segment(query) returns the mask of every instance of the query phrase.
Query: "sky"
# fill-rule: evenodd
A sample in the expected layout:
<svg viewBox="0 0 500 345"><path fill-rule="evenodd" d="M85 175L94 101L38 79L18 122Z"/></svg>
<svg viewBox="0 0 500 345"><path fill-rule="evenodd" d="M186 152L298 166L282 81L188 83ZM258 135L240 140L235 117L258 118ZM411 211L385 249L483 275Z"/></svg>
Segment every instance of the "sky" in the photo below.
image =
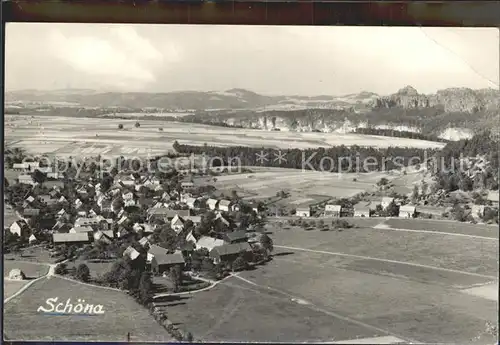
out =
<svg viewBox="0 0 500 345"><path fill-rule="evenodd" d="M104 91L165 92L186 90L205 91L221 91L233 88L242 88L268 95L341 95L369 91L383 95L393 93L407 85L411 85L421 93L432 93L448 87L499 88L499 29L493 28L345 27L279 26L165 25L17 23L8 23L6 27L5 72L5 87L7 91L27 89L49 90L54 89L80 88Z"/></svg>

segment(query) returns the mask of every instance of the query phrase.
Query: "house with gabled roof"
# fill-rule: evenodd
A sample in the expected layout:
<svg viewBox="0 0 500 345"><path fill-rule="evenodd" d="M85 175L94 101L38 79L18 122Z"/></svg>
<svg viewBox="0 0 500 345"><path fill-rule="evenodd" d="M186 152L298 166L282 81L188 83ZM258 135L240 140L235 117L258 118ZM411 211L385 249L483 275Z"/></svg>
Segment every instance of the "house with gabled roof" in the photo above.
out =
<svg viewBox="0 0 500 345"><path fill-rule="evenodd" d="M200 224L201 222L201 216L185 216L182 218L186 221L191 221L195 226Z"/></svg>
<svg viewBox="0 0 500 345"><path fill-rule="evenodd" d="M212 211L217 209L219 201L216 199L209 198L206 202L207 205L210 210L212 210Z"/></svg>
<svg viewBox="0 0 500 345"><path fill-rule="evenodd" d="M12 234L16 234L20 237L25 237L30 232L30 228L27 223L23 220L18 220L11 224L9 228L9 230Z"/></svg>
<svg viewBox="0 0 500 345"><path fill-rule="evenodd" d="M63 216L66 214L66 210L63 208L62 208L57 212L56 216L62 217Z"/></svg>
<svg viewBox="0 0 500 345"><path fill-rule="evenodd" d="M484 216L485 212L485 206L483 205L472 205L471 209L471 213L472 217L477 218L481 218Z"/></svg>
<svg viewBox="0 0 500 345"><path fill-rule="evenodd" d="M150 243L147 237L143 237L138 241L140 245L144 247L148 245L150 245Z"/></svg>
<svg viewBox="0 0 500 345"><path fill-rule="evenodd" d="M371 211L369 207L361 206L355 206L354 209L354 217L370 217L371 215Z"/></svg>
<svg viewBox="0 0 500 345"><path fill-rule="evenodd" d="M100 241L106 243L111 243L113 238L114 238L114 234L113 231L109 230L105 231L99 230L93 234L94 240L95 242Z"/></svg>
<svg viewBox="0 0 500 345"><path fill-rule="evenodd" d="M34 185L35 183L32 176L30 175L22 174L20 175L19 175L17 179L19 184L21 184Z"/></svg>
<svg viewBox="0 0 500 345"><path fill-rule="evenodd" d="M83 203L80 199L76 199L74 203L75 205L75 209L79 209L83 204Z"/></svg>
<svg viewBox="0 0 500 345"><path fill-rule="evenodd" d="M171 227L178 235L184 228L184 221L177 213L171 221Z"/></svg>
<svg viewBox="0 0 500 345"><path fill-rule="evenodd" d="M225 242L230 244L233 243L248 242L248 238L246 232L247 231L240 230L238 231L228 232L224 233L222 238Z"/></svg>
<svg viewBox="0 0 500 345"><path fill-rule="evenodd" d="M229 212L232 204L233 203L229 200L220 200L218 206L218 208L220 211Z"/></svg>
<svg viewBox="0 0 500 345"><path fill-rule="evenodd" d="M127 216L125 215L123 215L117 222L118 225L125 225L129 220Z"/></svg>
<svg viewBox="0 0 500 345"><path fill-rule="evenodd" d="M230 262L236 259L240 255L247 252L251 252L252 250L250 246L247 242L240 242L242 243L226 244L213 248L208 255L213 259L215 264L222 262Z"/></svg>
<svg viewBox="0 0 500 345"><path fill-rule="evenodd" d="M137 259L140 255L140 253L135 249L132 246L128 246L123 253L123 256L128 258L133 261Z"/></svg>
<svg viewBox="0 0 500 345"><path fill-rule="evenodd" d="M78 226L76 227L72 227L74 228L70 229L69 233L92 233L93 231L93 229L91 227L87 226Z"/></svg>
<svg viewBox="0 0 500 345"><path fill-rule="evenodd" d="M191 197L189 197L185 199L186 206L187 205L190 209L194 209L199 208L199 199Z"/></svg>
<svg viewBox="0 0 500 345"><path fill-rule="evenodd" d="M84 217L80 217L75 220L75 227L87 226L91 226L99 224L100 220L99 219L95 217L91 218Z"/></svg>
<svg viewBox="0 0 500 345"><path fill-rule="evenodd" d="M414 218L416 214L416 206L412 205L401 205L399 208L399 217L402 218Z"/></svg>
<svg viewBox="0 0 500 345"><path fill-rule="evenodd" d="M31 234L28 240L29 243L32 244L37 242L38 241L35 235L33 234Z"/></svg>
<svg viewBox="0 0 500 345"><path fill-rule="evenodd" d="M215 247L223 245L225 242L222 240L207 236L202 236L196 241L195 245L197 250L202 248L206 248L209 252Z"/></svg>
<svg viewBox="0 0 500 345"><path fill-rule="evenodd" d="M136 201L133 199L126 199L128 200L124 200L124 207L127 207L136 206Z"/></svg>
<svg viewBox="0 0 500 345"><path fill-rule="evenodd" d="M311 207L309 206L300 206L302 207L297 207L295 215L301 217L311 217Z"/></svg>
<svg viewBox="0 0 500 345"><path fill-rule="evenodd" d="M61 196L58 200L59 203L63 203L67 202L67 199L63 196Z"/></svg>
<svg viewBox="0 0 500 345"><path fill-rule="evenodd" d="M53 241L54 245L61 245L59 244L72 245L72 244L79 245L86 244L91 242L90 238L89 233L54 233L53 236Z"/></svg>
<svg viewBox="0 0 500 345"><path fill-rule="evenodd" d="M172 254L163 254L155 255L152 259L151 263L151 267L153 272L158 275L168 271L171 267L176 266L184 267L185 260L181 252L177 252Z"/></svg>
<svg viewBox="0 0 500 345"><path fill-rule="evenodd" d="M147 262L150 264L154 256L161 255L167 255L169 251L167 249L155 244L153 244L149 246L147 257Z"/></svg>
<svg viewBox="0 0 500 345"><path fill-rule="evenodd" d="M30 195L31 196L28 196L25 200L29 203L31 203L35 201L35 198L34 197Z"/></svg>
<svg viewBox="0 0 500 345"><path fill-rule="evenodd" d="M328 204L326 205L325 206L325 216L327 216L340 217L341 213L342 207L341 205L334 205Z"/></svg>
<svg viewBox="0 0 500 345"><path fill-rule="evenodd" d="M42 185L47 188L49 189L58 190L62 190L64 187L64 183L63 181L55 180L46 180L48 181L44 181Z"/></svg>
<svg viewBox="0 0 500 345"><path fill-rule="evenodd" d="M392 197L383 197L381 203L382 209L387 209L390 205L394 203L394 198Z"/></svg>
<svg viewBox="0 0 500 345"><path fill-rule="evenodd" d="M59 194L57 190L53 189L51 190L50 190L48 194L49 194L49 195L53 200L57 198L58 194ZM54 201L57 202L57 200Z"/></svg>

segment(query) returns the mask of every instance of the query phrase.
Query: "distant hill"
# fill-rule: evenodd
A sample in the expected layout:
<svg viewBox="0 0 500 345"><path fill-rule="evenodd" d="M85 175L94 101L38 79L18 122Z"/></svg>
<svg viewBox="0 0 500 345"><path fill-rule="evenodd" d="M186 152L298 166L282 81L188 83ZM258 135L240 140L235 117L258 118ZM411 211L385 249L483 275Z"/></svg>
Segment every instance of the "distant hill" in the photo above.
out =
<svg viewBox="0 0 500 345"><path fill-rule="evenodd" d="M6 113L16 114L22 107L34 102L53 109L61 116L65 115L64 107L81 108L101 108L88 116L98 116L103 113L119 113L127 109L131 112L154 111L165 113L188 110L196 115L184 117L182 121L254 128L301 131L337 131L348 132L367 127L414 132L441 137L451 140L457 140L468 137L479 130L488 129L498 130L498 111L500 107L500 91L492 89L473 90L466 88L452 88L441 90L429 95L421 94L413 87L407 86L392 95L383 96L368 91L340 96L329 95L307 96L294 95L290 96L266 96L244 89L237 88L224 91L181 91L164 93L116 92L101 92L85 89L76 89L45 91L31 90L9 92L5 93ZM79 114L86 116L84 111ZM69 110L67 116L72 116Z"/></svg>
<svg viewBox="0 0 500 345"><path fill-rule="evenodd" d="M371 92L365 91L355 94L340 96L329 95L309 96L267 96L243 89L233 89L221 92L217 91L202 92L196 91L183 91L164 93L146 93L132 92L128 93L114 92L99 92L87 89L54 90L50 91L29 90L6 92L5 97L6 102L59 102L78 103L83 106L146 108L150 107L169 109L203 110L214 109L252 109L266 107L271 109L282 110L297 108L312 108L335 109L353 108L357 110L365 111L375 108L391 108L416 109L440 106L444 107L445 112L462 112L473 113L484 110L498 109L500 104L500 91L491 89L474 90L463 88L455 88L440 90L435 94L429 95L419 94L411 85L403 88L396 93L388 96L381 96Z"/></svg>

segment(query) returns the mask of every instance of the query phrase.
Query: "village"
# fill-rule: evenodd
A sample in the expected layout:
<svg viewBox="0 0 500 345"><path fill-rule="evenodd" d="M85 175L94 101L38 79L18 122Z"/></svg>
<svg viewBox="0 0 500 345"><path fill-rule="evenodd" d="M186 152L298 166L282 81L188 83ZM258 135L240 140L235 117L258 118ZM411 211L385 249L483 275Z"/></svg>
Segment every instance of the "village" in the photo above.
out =
<svg viewBox="0 0 500 345"><path fill-rule="evenodd" d="M168 322L162 310L162 299L208 289L220 281L242 271L257 269L273 259L273 241L269 229L274 226L339 231L356 227L356 219L381 219L444 218L440 211L433 215L428 206L418 206L415 198L399 195L390 189L391 182L384 177L376 183L377 192L364 192L350 198L331 198L319 203L279 206L273 200L285 200L290 196L284 191L277 193L276 198L262 199L241 198L236 191L218 191L208 182L232 171L219 167L213 168L204 173L200 170L170 169L165 172L157 170L135 172L128 161L108 173L86 164L75 177L68 173L54 173L54 166L44 166L35 161L15 163L8 169L10 179L5 179L4 207L5 219L4 251L6 260L14 260L9 266L8 281L28 279L23 270L11 265L27 260L53 262L53 274L87 284L122 290L133 296L139 303L147 307L159 323ZM482 222L487 210L495 210L498 205L489 200L487 205L472 205L462 221ZM193 338L188 331L183 333L174 327L163 325L176 340L188 340Z"/></svg>

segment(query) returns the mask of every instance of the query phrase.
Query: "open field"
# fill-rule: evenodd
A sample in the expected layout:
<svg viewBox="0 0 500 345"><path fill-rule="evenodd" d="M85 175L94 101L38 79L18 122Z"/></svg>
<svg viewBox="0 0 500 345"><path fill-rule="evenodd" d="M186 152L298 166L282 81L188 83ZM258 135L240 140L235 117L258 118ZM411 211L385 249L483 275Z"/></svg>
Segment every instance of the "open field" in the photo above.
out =
<svg viewBox="0 0 500 345"><path fill-rule="evenodd" d="M48 279L43 279L35 283L20 295L9 301L4 308L4 333L11 340L19 339L26 340L42 340L46 341L59 340L102 341L126 341L128 331L131 335L131 341L156 341L167 342L172 340L168 333L149 314L146 309L138 304L130 297L121 292L85 285L55 277ZM57 297L65 303L69 299L75 303L81 298L87 303L95 305L101 304L105 313L101 315L91 316L68 316L48 315L37 312L38 306L44 306L47 299ZM18 327L21 325L30 325L30 327Z"/></svg>
<svg viewBox="0 0 500 345"><path fill-rule="evenodd" d="M141 127L134 128L135 120L95 118L75 118L65 117L5 115L5 133L6 147L10 145L24 148L34 154L51 153L59 155L81 156L85 154L92 155L141 155L165 153L172 150L172 145L175 140L182 144L201 145L205 143L217 146L237 145L242 146L277 148L275 149L296 148L301 149L342 145L349 146L353 145L379 147L402 146L425 148L441 148L442 143L411 139L355 134L282 132L210 126L197 124L148 120L140 121ZM118 123L124 124L124 130L117 130ZM163 127L162 133L157 129Z"/></svg>
<svg viewBox="0 0 500 345"><path fill-rule="evenodd" d="M263 342L274 341L286 342L327 341L351 339L385 335L363 327L307 307L292 301L288 298L278 295L270 295L251 286L235 285L236 281L232 277L228 283L224 282L210 290L191 295L180 302L173 302L166 308L176 317L176 321L192 331L196 340L204 341L245 342L259 341Z"/></svg>
<svg viewBox="0 0 500 345"><path fill-rule="evenodd" d="M377 181L386 174L377 172L364 174L333 174L333 173L281 168L255 169L251 168L254 173L232 174L217 176L214 183L212 178L202 177L195 179L195 183L202 184L211 184L219 190L229 193L233 189L240 193L242 197L253 198L261 198L275 197L277 192L283 190L291 193L290 197L283 200L288 204L295 206L305 203L312 203L319 202L332 197L349 197L364 191L373 189ZM356 182L352 181L354 177L358 180Z"/></svg>
<svg viewBox="0 0 500 345"><path fill-rule="evenodd" d="M439 232L443 232L489 237L499 239L499 232L498 225L484 225L464 223L460 223L452 221L441 221L418 219L420 220L408 219L389 219L383 223L387 225L391 228L396 228L412 230L434 231Z"/></svg>
<svg viewBox="0 0 500 345"><path fill-rule="evenodd" d="M13 295L17 292L24 286L30 282L29 280L15 281L17 280L9 280L5 279L3 288L4 290L4 300L9 297Z"/></svg>
<svg viewBox="0 0 500 345"><path fill-rule="evenodd" d="M27 248L22 249L20 253L11 253L5 254L4 259L7 260L12 260L37 264L41 262L46 263L54 263L57 261L57 257L51 257L48 250L41 246L32 246Z"/></svg>
<svg viewBox="0 0 500 345"><path fill-rule="evenodd" d="M274 243L284 246L297 247L321 251L371 257L390 260L403 261L423 265L427 265L457 270L496 277L498 272L498 252L499 244L498 239L476 239L433 233L421 233L365 228L353 228L340 231L306 231L300 228L293 228L289 230L271 229Z"/></svg>
<svg viewBox="0 0 500 345"><path fill-rule="evenodd" d="M3 265L3 272L4 276L8 276L11 270L17 268L24 272L27 278L32 279L40 277L48 273L48 266L44 264L40 264L22 261L4 260Z"/></svg>
<svg viewBox="0 0 500 345"><path fill-rule="evenodd" d="M82 260L78 259L73 262L68 262L67 265L68 268L74 267L77 268L80 264L84 264L88 266L90 271L91 277L96 278L101 275L102 275L110 270L113 264L113 261L105 262L100 262L88 260Z"/></svg>
<svg viewBox="0 0 500 345"><path fill-rule="evenodd" d="M274 259L266 265L225 280L214 288L191 296L178 305L169 307L186 327L203 340L218 341L244 340L249 341L329 341L352 340L358 337L392 336L403 340L430 343L492 344L497 340L487 329L487 322L497 324L497 301L491 294L497 283L498 259L498 241L494 239L474 240L452 235L389 231L369 228L384 219L359 219L359 225L365 228L323 232L317 230L307 231L293 227L283 228L270 228L275 247ZM321 316L330 319L329 329L324 329ZM307 321L296 325L297 317Z"/></svg>

